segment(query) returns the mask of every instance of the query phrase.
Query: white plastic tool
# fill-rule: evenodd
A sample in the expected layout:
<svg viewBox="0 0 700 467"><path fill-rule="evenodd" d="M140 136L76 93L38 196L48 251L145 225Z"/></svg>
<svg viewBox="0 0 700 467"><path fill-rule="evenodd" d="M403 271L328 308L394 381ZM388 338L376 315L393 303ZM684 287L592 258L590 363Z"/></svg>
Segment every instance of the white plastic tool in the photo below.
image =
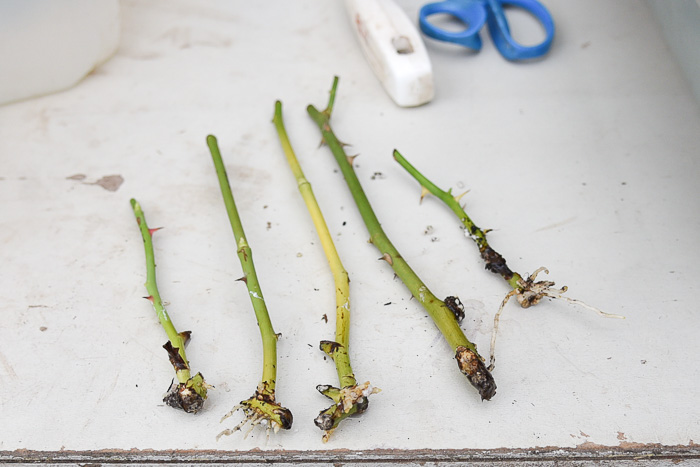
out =
<svg viewBox="0 0 700 467"><path fill-rule="evenodd" d="M424 44L417 29L402 9L392 0L345 0L352 24L365 55L372 69L390 96L399 106L406 107L419 106L432 100L434 93L432 67Z"/></svg>
<svg viewBox="0 0 700 467"><path fill-rule="evenodd" d="M118 0L0 0L0 104L16 101L66 89L76 84L92 70L110 58L118 48L120 31L120 10Z"/></svg>

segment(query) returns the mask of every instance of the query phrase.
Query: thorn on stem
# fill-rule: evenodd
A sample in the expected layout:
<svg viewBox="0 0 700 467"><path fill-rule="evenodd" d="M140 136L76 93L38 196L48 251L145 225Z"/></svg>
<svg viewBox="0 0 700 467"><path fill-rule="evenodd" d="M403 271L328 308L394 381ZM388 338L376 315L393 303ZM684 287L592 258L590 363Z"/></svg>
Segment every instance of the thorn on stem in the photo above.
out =
<svg viewBox="0 0 700 467"><path fill-rule="evenodd" d="M142 297L145 299L151 302L152 303L154 303L154 297L151 295L149 296Z"/></svg>
<svg viewBox="0 0 700 467"><path fill-rule="evenodd" d="M239 277L241 278L236 279L236 281L240 281L246 283L247 285L247 276L243 275L245 276Z"/></svg>
<svg viewBox="0 0 700 467"><path fill-rule="evenodd" d="M422 202L425 196L431 193L430 192L427 188L426 188L423 186L421 186L421 191L419 204L422 204Z"/></svg>
<svg viewBox="0 0 700 467"><path fill-rule="evenodd" d="M393 266L393 260L390 254L388 253L384 253L384 255L378 260L385 260L388 264Z"/></svg>
<svg viewBox="0 0 700 467"><path fill-rule="evenodd" d="M163 227L160 227L156 228L150 228L148 229L149 233L150 236L152 237L154 233L162 229L163 229Z"/></svg>
<svg viewBox="0 0 700 467"><path fill-rule="evenodd" d="M452 197L456 200L455 201L459 202L463 196L467 194L471 190L466 190L466 191L459 195Z"/></svg>
<svg viewBox="0 0 700 467"><path fill-rule="evenodd" d="M356 154L354 155L347 155L346 158L348 162L352 167L353 165L354 161L359 155L360 154Z"/></svg>

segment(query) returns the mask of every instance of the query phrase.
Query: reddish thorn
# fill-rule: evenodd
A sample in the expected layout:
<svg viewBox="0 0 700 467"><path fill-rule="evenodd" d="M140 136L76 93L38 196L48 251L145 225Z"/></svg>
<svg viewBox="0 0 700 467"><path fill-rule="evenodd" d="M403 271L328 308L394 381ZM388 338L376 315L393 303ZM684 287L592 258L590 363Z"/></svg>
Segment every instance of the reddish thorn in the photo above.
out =
<svg viewBox="0 0 700 467"><path fill-rule="evenodd" d="M241 281L245 283L247 283L247 278L244 274L244 276L238 279L235 280L237 281Z"/></svg>
<svg viewBox="0 0 700 467"><path fill-rule="evenodd" d="M152 303L154 303L154 299L152 295L150 296L142 297L148 300Z"/></svg>
<svg viewBox="0 0 700 467"><path fill-rule="evenodd" d="M157 231L162 229L164 227L159 227L157 228L149 228L148 230L150 235L153 236L153 234Z"/></svg>
<svg viewBox="0 0 700 467"><path fill-rule="evenodd" d="M388 253L384 253L384 255L380 258L377 259L380 260L384 260L388 263L393 266L393 260L390 254Z"/></svg>

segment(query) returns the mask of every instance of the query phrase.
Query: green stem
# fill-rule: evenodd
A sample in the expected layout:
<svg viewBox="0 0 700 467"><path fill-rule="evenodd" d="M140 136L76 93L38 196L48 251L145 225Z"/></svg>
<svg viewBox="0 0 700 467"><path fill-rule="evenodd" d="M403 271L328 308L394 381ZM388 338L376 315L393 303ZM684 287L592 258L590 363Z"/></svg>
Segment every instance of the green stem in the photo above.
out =
<svg viewBox="0 0 700 467"><path fill-rule="evenodd" d="M244 275L242 279L246 284L261 334L263 346L263 368L261 393L274 395L276 380L276 371L277 353L276 349L277 337L272 325L264 300L253 262L252 252L247 240L234 200L227 175L215 136L209 135L207 141L212 157L218 178L225 205L234 235L237 247L237 253Z"/></svg>
<svg viewBox="0 0 700 467"><path fill-rule="evenodd" d="M419 182L423 190L431 193L442 201L455 213L462 223L467 234L477 245L481 255L486 264L486 269L502 276L514 290L522 290L524 287L521 275L511 270L506 264L506 260L490 246L486 238L485 232L476 225L467 214L459 202L462 195L456 196L452 195L451 188L447 191L442 190L429 180L422 174L401 155L398 150L394 150L394 158L405 170Z"/></svg>
<svg viewBox="0 0 700 467"><path fill-rule="evenodd" d="M491 376L484 366L474 344L468 340L462 331L453 311L448 308L443 301L437 298L410 267L391 242L382 228L362 188L349 159L330 126L330 118L338 82L335 76L330 94L329 105L322 113L310 104L307 108L308 113L320 128L324 141L330 148L340 168L370 235L370 241L380 252L406 286L429 314L455 353L461 370L467 375L470 381L479 391L483 399L490 399L495 393L496 386ZM469 354L469 365L463 365L461 357L465 352Z"/></svg>
<svg viewBox="0 0 700 467"><path fill-rule="evenodd" d="M189 363L186 357L183 337L178 333L167 312L164 306L157 286L154 253L152 235L155 230L150 230L146 221L145 215L140 205L133 197L130 202L136 218L144 242L147 270L147 279L145 285L150 297L145 297L151 302L159 320L167 335L172 346L177 349L179 354L187 367L176 371L177 378L180 383L186 383L190 378L190 372Z"/></svg>
<svg viewBox="0 0 700 467"><path fill-rule="evenodd" d="M163 346L167 352L171 363L175 369L178 385L172 385L163 400L169 406L182 409L188 413L196 413L202 408L207 396L207 389L211 387L206 383L201 373L191 376L190 366L185 353L185 347L190 335L189 331L178 333L173 324L163 304L157 287L152 234L159 229L149 229L142 209L139 203L133 197L130 202L143 238L147 268L147 280L145 285L149 294L147 298L152 304L160 322L170 340Z"/></svg>
<svg viewBox="0 0 700 467"><path fill-rule="evenodd" d="M311 185L305 177L291 145L284 124L282 113L282 102L276 101L273 122L278 133L282 147L288 162L297 182L298 188L304 200L318 234L334 278L336 293L336 325L335 342L339 345L331 355L335 363L341 388L356 385L357 383L352 370L348 352L349 346L350 314L349 283L348 273L343 266L322 213L313 192Z"/></svg>

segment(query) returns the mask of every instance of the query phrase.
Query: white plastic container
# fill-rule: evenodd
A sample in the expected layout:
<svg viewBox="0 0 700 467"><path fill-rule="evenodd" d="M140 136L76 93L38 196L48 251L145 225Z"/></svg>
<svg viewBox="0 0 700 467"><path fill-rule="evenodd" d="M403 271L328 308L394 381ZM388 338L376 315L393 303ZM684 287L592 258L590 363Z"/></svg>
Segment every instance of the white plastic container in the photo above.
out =
<svg viewBox="0 0 700 467"><path fill-rule="evenodd" d="M120 28L118 0L1 0L0 5L0 104L11 102L66 89L76 84L90 72L111 57L118 47Z"/></svg>

